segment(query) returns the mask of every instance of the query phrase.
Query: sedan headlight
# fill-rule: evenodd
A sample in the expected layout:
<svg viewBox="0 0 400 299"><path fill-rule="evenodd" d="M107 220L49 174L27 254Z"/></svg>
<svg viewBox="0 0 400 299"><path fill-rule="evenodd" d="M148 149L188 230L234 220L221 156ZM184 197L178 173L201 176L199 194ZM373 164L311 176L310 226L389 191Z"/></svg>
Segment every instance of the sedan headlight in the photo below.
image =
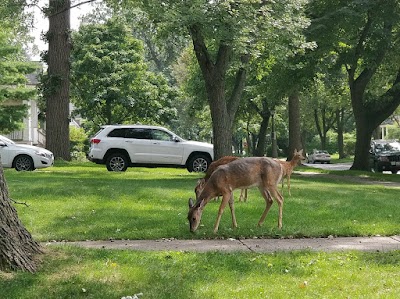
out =
<svg viewBox="0 0 400 299"><path fill-rule="evenodd" d="M35 154L39 156L46 157L47 157L46 153L44 152L39 151L35 151Z"/></svg>

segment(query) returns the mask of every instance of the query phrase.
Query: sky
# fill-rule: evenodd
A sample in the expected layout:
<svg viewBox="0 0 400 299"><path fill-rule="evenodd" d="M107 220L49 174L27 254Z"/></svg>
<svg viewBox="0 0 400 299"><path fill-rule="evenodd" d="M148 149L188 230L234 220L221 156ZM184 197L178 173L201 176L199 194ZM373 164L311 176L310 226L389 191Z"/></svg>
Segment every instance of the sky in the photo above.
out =
<svg viewBox="0 0 400 299"><path fill-rule="evenodd" d="M34 27L30 34L36 39L34 43L38 48L40 52L46 50L47 50L47 43L40 39L42 33L48 32L48 19L44 18L43 14L38 7L34 7L36 8L32 8L35 17ZM72 8L70 13L71 21L71 29L76 31L79 27L80 23L80 17L88 13L92 10L92 6L89 2L80 6ZM32 60L36 61L40 61L40 53L34 53L32 56ZM45 6L48 2L48 0L39 0L38 6L41 7ZM74 3L78 3L76 0Z"/></svg>

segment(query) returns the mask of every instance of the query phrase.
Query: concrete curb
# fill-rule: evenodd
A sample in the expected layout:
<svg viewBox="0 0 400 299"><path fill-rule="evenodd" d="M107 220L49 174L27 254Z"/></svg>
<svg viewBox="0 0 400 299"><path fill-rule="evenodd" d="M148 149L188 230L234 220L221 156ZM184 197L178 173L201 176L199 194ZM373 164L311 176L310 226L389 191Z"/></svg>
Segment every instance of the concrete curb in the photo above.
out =
<svg viewBox="0 0 400 299"><path fill-rule="evenodd" d="M400 250L400 236L392 236L388 237L353 237L294 239L235 239L213 240L180 240L174 239L148 240L121 240L99 241L59 242L52 242L44 243L45 246L59 245L76 246L87 248L102 249L112 249L146 251L181 251L204 252L210 251L233 252L237 251L246 252L266 252L287 251L302 250L325 251L340 251L349 250L385 252L395 250Z"/></svg>

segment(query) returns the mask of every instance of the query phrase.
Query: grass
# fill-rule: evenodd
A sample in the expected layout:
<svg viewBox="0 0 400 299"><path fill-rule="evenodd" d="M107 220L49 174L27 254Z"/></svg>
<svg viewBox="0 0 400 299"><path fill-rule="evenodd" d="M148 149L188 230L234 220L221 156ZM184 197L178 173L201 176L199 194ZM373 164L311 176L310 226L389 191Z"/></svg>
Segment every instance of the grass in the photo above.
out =
<svg viewBox="0 0 400 299"><path fill-rule="evenodd" d="M190 173L183 169L158 169L132 168L124 173L108 173L104 167L66 164L44 170L32 172L16 172L8 169L5 174L8 184L11 197L15 200L29 203L29 207L17 206L19 215L24 224L38 241L58 240L75 240L140 239L177 238L181 239L202 238L216 238L212 229L220 202L209 202L204 211L201 226L195 236L189 232L187 218L188 198L194 196L194 186L201 175ZM282 231L277 229L277 205L274 204L262 227L256 226L264 208L265 204L257 189L250 189L248 203L236 202L236 214L239 227L232 231L229 208L224 212L217 237L315 237L332 235L345 236L392 235L400 232L400 210L396 208L399 204L398 189L375 185L364 185L339 178L293 175L291 180L292 196L287 196L286 188L284 192L285 200Z"/></svg>
<svg viewBox="0 0 400 299"><path fill-rule="evenodd" d="M199 254L186 252L144 252L109 250L88 250L80 248L55 247L46 255L42 268L36 275L21 273L0 274L0 289L2 298L115 298L142 293L145 298L273 298L398 298L400 287L398 283L400 276L400 251L384 253L346 252L330 253L302 251L298 252L266 254L246 253L224 253L212 252Z"/></svg>
<svg viewBox="0 0 400 299"><path fill-rule="evenodd" d="M294 174L291 181L292 189L291 198L284 189L285 200L282 231L277 229L277 207L275 203L262 228L256 226L265 204L257 190L250 190L248 203L235 203L239 228L232 231L229 208L223 215L218 235L211 233L220 202L210 202L204 210L201 226L196 234L190 234L186 218L188 198L194 194L193 190L197 180L202 175L189 173L183 169L163 169L130 168L126 173L108 173L104 167L88 163L58 163L55 167L31 172L4 171L10 195L15 201L26 202L30 206L16 205L20 219L38 241L58 240L153 239L174 237L180 239L242 237L294 237L392 235L400 233L399 188L389 188L378 185L363 185L349 180L343 176L305 176ZM14 299L28 298L115 298L142 293L142 298L386 298L397 298L400 288L398 281L400 277L400 251L367 253L350 251L331 253L306 251L273 253L227 253L151 252L83 249L64 246L47 247L40 269L36 274L0 272L0 298ZM373 174L374 180L397 176ZM360 176L369 174L348 171L348 175Z"/></svg>

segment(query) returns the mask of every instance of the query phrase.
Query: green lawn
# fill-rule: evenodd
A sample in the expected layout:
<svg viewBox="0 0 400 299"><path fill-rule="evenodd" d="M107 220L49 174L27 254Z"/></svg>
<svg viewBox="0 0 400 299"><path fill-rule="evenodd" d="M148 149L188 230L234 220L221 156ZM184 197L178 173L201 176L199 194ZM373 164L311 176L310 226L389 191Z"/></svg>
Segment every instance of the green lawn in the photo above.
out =
<svg viewBox="0 0 400 299"><path fill-rule="evenodd" d="M327 177L292 175L292 197L284 191L285 200L282 231L277 229L277 206L275 203L262 228L256 226L264 207L264 202L256 189L250 191L247 203L236 202L237 229L232 231L229 208L224 212L218 235L211 233L220 202L210 202L204 210L201 226L196 234L190 234L187 219L187 202L200 175L188 173L185 169L145 168L131 168L125 173L108 173L104 167L88 163L80 164L58 163L55 167L32 172L20 172L5 170L10 196L15 200L26 203L30 206L16 205L20 219L38 241L58 240L142 239L175 238L183 239L233 237L290 237L387 235L400 234L399 188L389 188L378 185L365 185L348 181L346 176ZM400 251L381 253L350 252L326 253L322 252L240 253L141 252L117 250L100 250L52 246L46 249L40 269L36 274L0 272L0 298L14 299L29 298L119 298L143 292L142 298L397 298L400 291ZM373 180L389 178L396 181L399 176L372 174ZM370 177L370 173L345 172L349 175Z"/></svg>
<svg viewBox="0 0 400 299"><path fill-rule="evenodd" d="M181 239L202 238L214 238L213 227L219 205L219 201L211 201L204 210L201 226L195 235L190 233L187 220L188 198L194 196L194 188L197 180L201 175L187 172L185 169L147 168L130 168L126 173L110 173L103 167L86 164L76 166L68 164L34 172L16 172L8 169L5 173L11 197L15 200L25 202L30 206L17 206L20 217L24 224L37 240L42 241L54 240L121 239L140 239L177 238ZM239 228L232 231L229 208L226 208L220 224L219 237L315 237L332 235L343 236L392 235L400 232L400 224L399 189L375 185L365 185L348 181L344 178L306 177L294 174L291 181L292 196L286 195L288 190L284 189L283 230L277 230L278 211L275 203L261 228L256 226L266 204L257 189L251 189L247 203L236 202L236 214ZM389 175L379 176L394 177Z"/></svg>

